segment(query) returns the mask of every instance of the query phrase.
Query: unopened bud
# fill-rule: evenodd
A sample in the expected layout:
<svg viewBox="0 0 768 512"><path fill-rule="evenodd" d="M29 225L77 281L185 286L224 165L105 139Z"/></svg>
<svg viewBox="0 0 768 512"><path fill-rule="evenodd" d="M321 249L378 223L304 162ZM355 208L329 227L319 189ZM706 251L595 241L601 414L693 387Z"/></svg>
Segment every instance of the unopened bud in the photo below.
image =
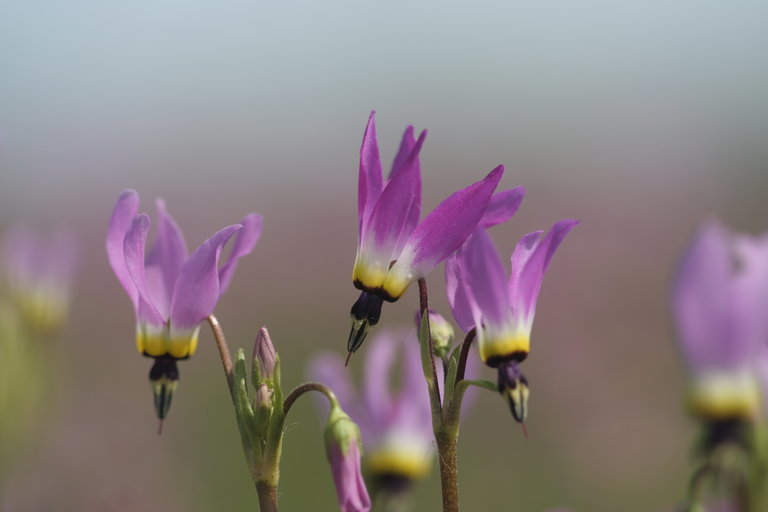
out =
<svg viewBox="0 0 768 512"><path fill-rule="evenodd" d="M450 351L455 333L454 329L450 322L433 308L428 308L428 316L430 327L430 332L435 356L442 358L446 358ZM416 312L415 319L417 329L420 329L421 317L421 312Z"/></svg>
<svg viewBox="0 0 768 512"><path fill-rule="evenodd" d="M272 379L274 375L276 360L276 352L268 331L266 327L262 327L259 331L257 335L253 350L253 354L254 362L258 363L260 375L261 379Z"/></svg>

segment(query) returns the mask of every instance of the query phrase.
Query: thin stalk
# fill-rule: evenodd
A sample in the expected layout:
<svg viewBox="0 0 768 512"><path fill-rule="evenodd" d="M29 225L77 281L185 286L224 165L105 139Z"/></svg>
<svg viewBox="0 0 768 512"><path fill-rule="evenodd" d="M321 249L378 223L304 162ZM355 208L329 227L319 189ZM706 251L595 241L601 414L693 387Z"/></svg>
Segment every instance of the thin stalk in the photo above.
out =
<svg viewBox="0 0 768 512"><path fill-rule="evenodd" d="M421 318L426 318L428 348L431 365L431 376L433 385L428 386L430 393L430 400L433 411L438 413L433 415L433 430L438 450L441 480L443 512L459 512L457 451L458 431L458 425L447 424L443 416L442 402L440 398L433 343L430 330L428 311L428 293L426 280L422 278L418 280L419 288Z"/></svg>
<svg viewBox="0 0 768 512"><path fill-rule="evenodd" d="M442 402L440 398L440 393L438 384L438 378L436 368L434 352L434 346L431 334L428 311L428 293L426 281L424 278L418 279L420 302L420 311L423 318L426 317L427 327L429 355L431 364L432 379L434 384L434 391L439 411L442 411Z"/></svg>
<svg viewBox="0 0 768 512"><path fill-rule="evenodd" d="M299 397L308 392L313 391L319 392L325 395L331 405L331 406L338 405L338 401L335 395L331 389L323 384L315 382L310 382L301 385L293 389L284 400L283 405L283 414L287 415L294 403Z"/></svg>
<svg viewBox="0 0 768 512"><path fill-rule="evenodd" d="M210 315L207 319L215 339L230 392L234 401L234 388L233 365L231 355L222 329L218 321L214 315Z"/></svg>
<svg viewBox="0 0 768 512"><path fill-rule="evenodd" d="M476 334L476 328L473 327L467 334L462 345L459 359L456 377L456 383L464 379L466 366L469 353L471 346Z"/></svg>

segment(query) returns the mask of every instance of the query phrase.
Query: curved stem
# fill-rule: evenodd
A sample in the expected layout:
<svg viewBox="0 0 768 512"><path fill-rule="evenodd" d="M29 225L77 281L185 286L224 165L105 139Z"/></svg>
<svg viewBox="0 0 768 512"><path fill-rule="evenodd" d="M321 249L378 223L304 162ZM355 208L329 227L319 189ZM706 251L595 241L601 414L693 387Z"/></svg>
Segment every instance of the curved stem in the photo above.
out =
<svg viewBox="0 0 768 512"><path fill-rule="evenodd" d="M473 327L467 334L462 345L458 365L456 377L456 383L464 379L466 366L469 353L473 341L474 341L476 333L476 328Z"/></svg>
<svg viewBox="0 0 768 512"><path fill-rule="evenodd" d="M325 395L329 402L331 407L338 406L338 400L333 392L330 388L323 384L315 382L309 382L296 387L288 394L283 403L283 414L287 415L296 400L302 395L308 392L313 391L319 392Z"/></svg>
<svg viewBox="0 0 768 512"><path fill-rule="evenodd" d="M222 329L218 321L214 315L210 315L207 320L214 336L220 356L230 392L234 398L234 388L233 365L230 352Z"/></svg>

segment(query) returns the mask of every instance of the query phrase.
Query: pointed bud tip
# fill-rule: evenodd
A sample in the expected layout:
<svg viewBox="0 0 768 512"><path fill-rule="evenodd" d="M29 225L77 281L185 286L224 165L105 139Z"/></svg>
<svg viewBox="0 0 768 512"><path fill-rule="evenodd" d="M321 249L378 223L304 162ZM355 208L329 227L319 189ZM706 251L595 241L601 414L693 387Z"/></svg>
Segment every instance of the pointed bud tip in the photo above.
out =
<svg viewBox="0 0 768 512"><path fill-rule="evenodd" d="M276 351L268 331L266 327L261 327L256 338L253 349L253 358L257 360L262 374L262 378L273 378L277 356Z"/></svg>

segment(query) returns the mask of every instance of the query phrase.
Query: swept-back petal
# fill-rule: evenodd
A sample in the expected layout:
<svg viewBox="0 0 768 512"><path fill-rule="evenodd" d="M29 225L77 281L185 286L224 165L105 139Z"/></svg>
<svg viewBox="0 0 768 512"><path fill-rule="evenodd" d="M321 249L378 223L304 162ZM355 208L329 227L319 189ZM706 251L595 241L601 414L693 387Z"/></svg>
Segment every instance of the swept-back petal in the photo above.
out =
<svg viewBox="0 0 768 512"><path fill-rule="evenodd" d="M467 240L461 250L463 275L467 285L466 290L482 312L483 322L488 326L494 326L503 327L510 318L511 309L506 290L506 274L493 241L485 230L476 230Z"/></svg>
<svg viewBox="0 0 768 512"><path fill-rule="evenodd" d="M383 185L382 169L376 133L375 118L375 111L371 111L360 150L360 157L358 187L359 238L362 238L367 220L381 193Z"/></svg>
<svg viewBox="0 0 768 512"><path fill-rule="evenodd" d="M533 247L531 242L534 238L528 239L532 234L523 237L523 246L521 250L516 249L513 255L513 265L521 267L518 274L517 268L513 271L514 279L514 284L510 284L510 298L517 318L527 323L532 321L535 311L536 303L545 272L557 248L568 233L579 223L575 220L567 219L556 222L540 242ZM531 245L532 251L526 247L526 243ZM520 264L524 259L524 264Z"/></svg>
<svg viewBox="0 0 768 512"><path fill-rule="evenodd" d="M389 263L396 258L415 226L420 213L421 199L421 182L418 155L427 134L424 130L417 141L402 168L387 184L380 196L369 218L362 235L361 244L361 253L369 258L374 254L376 259L381 261L388 267Z"/></svg>
<svg viewBox="0 0 768 512"><path fill-rule="evenodd" d="M393 403L392 402L392 392L390 388L390 373L395 364L398 348L398 337L391 331L383 329L378 331L370 343L365 360L365 370L363 376L363 396L366 408L372 420L384 429L391 421Z"/></svg>
<svg viewBox="0 0 768 512"><path fill-rule="evenodd" d="M187 245L179 226L166 210L165 202L161 199L157 199L156 204L159 220L157 227L157 233L154 245L147 258L145 267L147 288L153 302L162 315L167 318L170 313L171 295L182 266L188 255Z"/></svg>
<svg viewBox="0 0 768 512"><path fill-rule="evenodd" d="M454 318L462 331L466 333L475 326L470 303L468 298L462 273L461 264L457 251L446 260L445 267L445 273L446 293Z"/></svg>
<svg viewBox="0 0 768 512"><path fill-rule="evenodd" d="M156 326L164 326L166 318L158 310L153 302L147 288L145 276L145 248L147 236L150 226L149 216L145 214L138 214L132 221L124 240L124 247L125 265L137 292L137 318L140 323L149 323Z"/></svg>
<svg viewBox="0 0 768 512"><path fill-rule="evenodd" d="M128 295L136 311L138 311L138 292L126 266L124 250L124 241L133 219L137 214L139 206L139 196L134 190L125 190L118 198L108 225L106 241L106 249L109 262L118 280Z"/></svg>
<svg viewBox="0 0 768 512"><path fill-rule="evenodd" d="M726 368L734 369L745 364L753 351L754 339L745 332L747 318L742 316L749 304L744 301L745 297L738 283L733 248L734 237L723 226L711 220L700 228L681 263L673 284L672 305L681 347L692 370L696 371Z"/></svg>
<svg viewBox="0 0 768 512"><path fill-rule="evenodd" d="M249 254L258 242L261 232L263 224L263 217L256 213L251 213L242 219L241 224L243 228L237 235L231 252L227 261L222 267L219 272L220 288L221 286L220 294L223 294L228 288L235 271L237 263L240 258Z"/></svg>
<svg viewBox="0 0 768 512"><path fill-rule="evenodd" d="M244 228L241 224L225 227L216 233L193 252L182 268L175 285L172 297L170 321L172 327L176 329L192 329L213 312L220 296L220 287L218 265L221 252L224 245L236 232Z"/></svg>
<svg viewBox="0 0 768 512"><path fill-rule="evenodd" d="M506 222L512 218L519 208L525 195L526 191L524 187L520 186L513 189L499 192L492 196L482 217L478 225L479 228L488 228Z"/></svg>
<svg viewBox="0 0 768 512"><path fill-rule="evenodd" d="M503 175L504 167L499 165L482 180L449 196L420 222L407 241L402 254L390 271L390 282L385 284L385 288L395 297L399 296L410 283L424 276L433 268L455 251L474 230L486 209L491 196Z"/></svg>

